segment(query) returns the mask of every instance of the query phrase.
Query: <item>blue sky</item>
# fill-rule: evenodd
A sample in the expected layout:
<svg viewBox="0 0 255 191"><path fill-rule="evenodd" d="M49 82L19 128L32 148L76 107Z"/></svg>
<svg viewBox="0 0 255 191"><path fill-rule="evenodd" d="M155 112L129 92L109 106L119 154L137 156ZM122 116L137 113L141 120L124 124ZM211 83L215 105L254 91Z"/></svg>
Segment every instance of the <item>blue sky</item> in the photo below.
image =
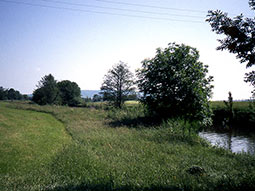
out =
<svg viewBox="0 0 255 191"><path fill-rule="evenodd" d="M227 99L228 91L232 92L234 99L245 99L250 97L252 88L243 81L244 74L252 69L246 69L245 64L240 64L236 57L226 51L216 51L216 47L220 44L215 40L221 37L211 31L209 24L204 22L208 10L220 9L227 12L232 16L240 13L253 18L255 13L249 9L248 0L216 0L212 1L206 0L85 0L43 0L0 0L0 86L7 88L14 88L23 93L32 93L42 76L52 73L57 80L69 80L77 82L81 89L100 89L103 77L110 68L120 61L127 62L133 72L141 66L141 60L154 57L156 48L160 47L165 48L169 42L183 43L197 48L200 53L200 61L209 66L209 74L214 76L214 100ZM70 3L79 5L70 5Z"/></svg>

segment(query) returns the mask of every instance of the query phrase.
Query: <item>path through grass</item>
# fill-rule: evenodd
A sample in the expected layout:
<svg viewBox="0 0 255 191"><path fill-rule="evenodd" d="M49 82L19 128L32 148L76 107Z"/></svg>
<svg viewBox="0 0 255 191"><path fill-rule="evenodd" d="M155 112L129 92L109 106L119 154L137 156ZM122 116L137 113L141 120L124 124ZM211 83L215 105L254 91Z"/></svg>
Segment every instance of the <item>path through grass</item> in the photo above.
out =
<svg viewBox="0 0 255 191"><path fill-rule="evenodd" d="M52 115L38 112L19 110L5 107L2 103L0 106L0 176L0 190L12 190L11 188L19 187L19 185L25 186L27 184L36 184L38 178L48 175L45 166L50 165L54 156L62 149L65 144L71 144L71 138L66 132L63 124L54 118ZM38 184L40 184L39 180Z"/></svg>

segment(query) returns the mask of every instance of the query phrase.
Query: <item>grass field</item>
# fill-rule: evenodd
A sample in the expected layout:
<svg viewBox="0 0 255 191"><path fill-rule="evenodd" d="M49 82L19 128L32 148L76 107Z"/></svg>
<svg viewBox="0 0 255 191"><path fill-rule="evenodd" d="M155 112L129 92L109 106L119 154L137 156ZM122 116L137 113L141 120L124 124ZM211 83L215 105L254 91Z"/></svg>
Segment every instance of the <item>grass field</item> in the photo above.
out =
<svg viewBox="0 0 255 191"><path fill-rule="evenodd" d="M236 109L246 109L252 106L253 104L254 106L254 102L242 101L243 102L239 101L234 101L233 104L233 108ZM219 108L226 107L226 106L223 101L213 101L212 100L211 105L213 109L215 108Z"/></svg>
<svg viewBox="0 0 255 191"><path fill-rule="evenodd" d="M31 178L35 182L49 170L45 167L51 164L53 159L58 152L62 150L63 146L71 143L71 138L66 132L63 124L57 120L50 114L41 113L30 111L19 110L6 107L6 104L1 104L0 109L0 174L0 190L10 190L18 188L21 184L23 188L29 186Z"/></svg>
<svg viewBox="0 0 255 191"><path fill-rule="evenodd" d="M255 189L255 156L244 154L233 154L228 151L210 146L195 134L182 136L182 122L170 121L158 126L145 126L135 123L127 125L121 123L123 119L140 117L139 109L130 107L121 111L117 110L113 111L91 108L73 108L58 106L41 106L25 103L0 102L0 190L45 190L49 191L76 190L240 190ZM204 170L195 174L189 169L195 169L199 166ZM117 124L115 120L119 120Z"/></svg>

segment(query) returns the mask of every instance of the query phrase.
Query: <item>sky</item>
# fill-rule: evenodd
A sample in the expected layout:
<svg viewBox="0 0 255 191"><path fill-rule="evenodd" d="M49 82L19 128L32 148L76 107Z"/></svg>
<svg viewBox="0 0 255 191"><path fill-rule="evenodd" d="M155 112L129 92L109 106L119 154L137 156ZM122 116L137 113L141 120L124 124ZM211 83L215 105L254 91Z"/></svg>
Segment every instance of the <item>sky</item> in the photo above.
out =
<svg viewBox="0 0 255 191"><path fill-rule="evenodd" d="M0 86L7 88L14 88L24 94L31 94L42 77L51 73L57 81L68 80L76 82L82 90L99 90L104 76L111 67L120 61L127 63L132 72L141 67L141 61L147 58L153 58L157 48L166 48L170 42L182 43L197 48L200 53L200 61L209 66L209 72L214 78L213 100L227 100L229 90L235 100L246 99L250 98L252 87L243 81L245 73L255 69L254 68L246 69L246 64L241 64L235 56L227 51L217 51L216 47L220 45L217 40L223 37L212 32L209 24L205 21L208 10L214 10L218 9L227 12L231 16L235 16L241 13L248 17L254 17L254 12L249 9L248 0L217 0L211 1L205 0L77 0L0 0Z"/></svg>

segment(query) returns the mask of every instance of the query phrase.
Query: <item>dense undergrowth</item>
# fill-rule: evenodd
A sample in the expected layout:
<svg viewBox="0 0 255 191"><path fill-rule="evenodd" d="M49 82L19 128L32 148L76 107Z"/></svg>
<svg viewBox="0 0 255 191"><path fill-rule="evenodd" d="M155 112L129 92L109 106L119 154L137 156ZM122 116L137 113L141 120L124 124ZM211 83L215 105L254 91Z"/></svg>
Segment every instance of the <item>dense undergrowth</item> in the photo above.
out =
<svg viewBox="0 0 255 191"><path fill-rule="evenodd" d="M211 147L194 132L183 134L183 125L187 130L189 124L176 120L171 120L160 123L151 123L142 112L143 108L135 105L129 106L121 110L103 109L99 107L81 108L74 108L59 106L38 106L33 104L0 102L0 134L13 144L15 140L9 140L8 132L14 128L12 122L22 124L25 119L33 118L40 121L43 113L49 113L64 124L65 131L64 135L70 137L64 141L61 147L52 144L50 148L43 148L44 143L36 143L34 139L30 140L39 147L31 147L35 151L27 156L25 149L30 148L29 144L18 152L10 152L11 147L1 140L0 148L7 148L0 153L0 190L45 190L49 191L76 190L255 190L255 157L247 154L234 154L223 149ZM17 168L13 171L9 170L3 170L5 158L9 153L11 157L22 156L26 161L21 169ZM46 157L32 158L36 152L40 153L54 153ZM10 168L15 167L16 159L8 163ZM20 118L10 114L17 112L24 116ZM54 141L58 138L49 136L46 140ZM62 128L52 124L48 127L54 127L58 130ZM41 137L41 133L37 133L33 136ZM42 128L34 124L33 128ZM24 127L31 123L27 121ZM27 140L26 136L20 139ZM33 162L33 168L29 168Z"/></svg>

